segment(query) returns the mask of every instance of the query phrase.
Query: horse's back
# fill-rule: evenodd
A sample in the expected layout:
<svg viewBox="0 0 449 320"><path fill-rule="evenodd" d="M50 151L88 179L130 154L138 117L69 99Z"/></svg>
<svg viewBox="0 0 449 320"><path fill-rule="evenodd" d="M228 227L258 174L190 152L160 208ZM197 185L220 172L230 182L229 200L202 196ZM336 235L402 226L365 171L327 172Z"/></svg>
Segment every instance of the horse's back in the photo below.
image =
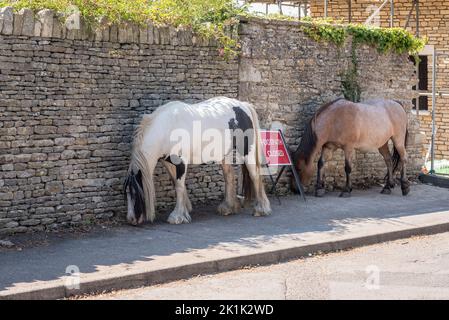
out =
<svg viewBox="0 0 449 320"><path fill-rule="evenodd" d="M343 99L335 102L324 110L319 118L321 119L321 123L317 122L317 130L324 132L323 139L334 143L338 145L351 145L355 148L370 151L379 148L389 140L393 136L404 130L403 126L406 125L406 115L405 111L401 105L393 100L379 99L373 99L358 103L354 103Z"/></svg>
<svg viewBox="0 0 449 320"><path fill-rule="evenodd" d="M363 102L363 103L371 106L375 106L379 108L383 108L385 111L389 116L393 122L402 122L407 119L407 115L406 110L405 110L403 105L398 101L389 99L370 99Z"/></svg>
<svg viewBox="0 0 449 320"><path fill-rule="evenodd" d="M191 104L180 101L173 101L161 106L154 112L153 111L154 116L167 116L171 118L172 122L177 119L190 121L195 120L203 120L208 118L212 119L216 119L228 116L232 116L235 114L235 110L239 108L249 115L251 115L251 107L248 103L242 102L236 99L221 96L212 98L199 102Z"/></svg>
<svg viewBox="0 0 449 320"><path fill-rule="evenodd" d="M215 146L215 150L220 150L227 154L232 146L232 143L228 141L222 141L222 139L229 139L228 130L232 130L241 129L244 134L251 135L253 131L246 131L249 129L255 129L259 127L256 113L250 104L235 99L224 97L216 97L207 100L192 104L186 103L179 101L172 101L160 107L147 117L142 120L140 132L151 132L154 139L159 140L159 148L163 154L169 154L175 147L179 148L180 141L186 145L191 145L190 150L179 151L178 154L182 155L188 159L193 159L197 155L202 154L202 150L206 147ZM216 157L209 161L221 161L220 153L217 153ZM223 142L225 147L217 145Z"/></svg>

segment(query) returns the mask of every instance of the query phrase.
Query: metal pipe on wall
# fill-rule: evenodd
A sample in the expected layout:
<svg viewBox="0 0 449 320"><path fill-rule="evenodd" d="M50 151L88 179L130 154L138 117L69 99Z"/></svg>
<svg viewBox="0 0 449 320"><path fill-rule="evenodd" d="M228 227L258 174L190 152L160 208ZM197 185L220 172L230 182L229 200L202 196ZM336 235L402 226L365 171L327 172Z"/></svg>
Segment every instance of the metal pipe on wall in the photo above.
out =
<svg viewBox="0 0 449 320"><path fill-rule="evenodd" d="M394 25L394 0L390 0L390 27L392 28Z"/></svg>
<svg viewBox="0 0 449 320"><path fill-rule="evenodd" d="M348 0L348 22L351 23L352 21L352 0Z"/></svg>
<svg viewBox="0 0 449 320"><path fill-rule="evenodd" d="M434 48L432 55L432 60L433 58L432 65L433 65L432 72L432 123L431 146L431 168L430 173L433 174L435 173L435 148L436 124L435 120L436 102L436 82L437 54L437 50Z"/></svg>
<svg viewBox="0 0 449 320"><path fill-rule="evenodd" d="M418 36L419 38L420 33L420 29L419 31L420 25L420 15L419 0L416 0L415 4L416 8L416 36Z"/></svg>
<svg viewBox="0 0 449 320"><path fill-rule="evenodd" d="M283 14L282 7L282 1L280 0L278 0L279 13L282 15Z"/></svg>

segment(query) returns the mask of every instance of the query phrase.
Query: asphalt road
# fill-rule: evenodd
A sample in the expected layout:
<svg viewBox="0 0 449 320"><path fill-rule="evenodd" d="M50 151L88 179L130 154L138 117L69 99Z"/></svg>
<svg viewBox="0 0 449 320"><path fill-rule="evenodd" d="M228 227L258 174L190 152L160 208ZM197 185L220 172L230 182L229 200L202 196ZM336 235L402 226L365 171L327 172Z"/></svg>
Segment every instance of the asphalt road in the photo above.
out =
<svg viewBox="0 0 449 320"><path fill-rule="evenodd" d="M323 255L317 255L307 258L269 266L248 268L240 270L205 276L200 276L186 280L161 285L121 291L100 295L86 297L82 299L255 299L449 299L449 233L401 240Z"/></svg>

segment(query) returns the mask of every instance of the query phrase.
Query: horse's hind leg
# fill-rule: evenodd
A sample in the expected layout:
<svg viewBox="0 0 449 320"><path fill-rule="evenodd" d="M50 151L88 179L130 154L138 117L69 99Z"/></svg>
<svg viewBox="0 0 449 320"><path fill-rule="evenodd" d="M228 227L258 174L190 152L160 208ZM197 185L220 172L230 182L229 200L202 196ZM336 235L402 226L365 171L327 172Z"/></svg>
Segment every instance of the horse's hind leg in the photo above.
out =
<svg viewBox="0 0 449 320"><path fill-rule="evenodd" d="M187 195L187 191L186 189L185 182L187 171L187 165L182 161L176 166L174 175L172 169L169 169L170 175L175 178L176 201L176 205L174 209L169 216L167 221L171 224L175 224L190 223L191 219L189 212L191 209L191 205Z"/></svg>
<svg viewBox="0 0 449 320"><path fill-rule="evenodd" d="M350 175L352 171L352 159L354 150L353 148L345 147L344 151L345 157L345 165L346 183L345 187L341 193L340 196L346 198L346 197L350 197L352 190L352 182L350 176Z"/></svg>
<svg viewBox="0 0 449 320"><path fill-rule="evenodd" d="M254 194L255 192L256 201L254 209L254 216L266 216L271 214L271 208L270 203L266 195L263 183L261 177L258 172L256 164L251 164L245 163L247 169L253 186Z"/></svg>
<svg viewBox="0 0 449 320"><path fill-rule="evenodd" d="M380 149L379 147L379 151L383 157L385 161L387 168L387 174L385 177L385 185L381 192L383 194L391 194L391 188L394 188L393 171L392 173L393 168L393 164L391 154L388 146L388 142L387 141Z"/></svg>
<svg viewBox="0 0 449 320"><path fill-rule="evenodd" d="M222 165L224 178L225 182L225 198L223 202L219 205L218 209L218 213L222 215L229 215L235 213L237 213L240 208L240 204L237 198L235 184L235 172L233 166L230 164L226 164L224 160Z"/></svg>
<svg viewBox="0 0 449 320"><path fill-rule="evenodd" d="M407 158L407 154L406 149L404 144L398 144L396 144L395 140L395 147L399 155L400 159L399 167L401 170L401 188L403 196L406 196L410 191L410 183L407 178L406 170Z"/></svg>
<svg viewBox="0 0 449 320"><path fill-rule="evenodd" d="M317 166L317 180L315 190L315 196L318 197L323 197L325 193L324 172L324 167L325 161L329 160L332 154L332 150L331 149L327 147L323 147Z"/></svg>

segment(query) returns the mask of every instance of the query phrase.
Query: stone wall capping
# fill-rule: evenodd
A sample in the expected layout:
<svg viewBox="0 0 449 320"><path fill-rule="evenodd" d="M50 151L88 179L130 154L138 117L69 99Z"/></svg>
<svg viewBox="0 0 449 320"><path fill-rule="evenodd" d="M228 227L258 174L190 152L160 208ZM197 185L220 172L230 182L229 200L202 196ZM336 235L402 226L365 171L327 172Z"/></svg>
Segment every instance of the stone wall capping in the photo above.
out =
<svg viewBox="0 0 449 320"><path fill-rule="evenodd" d="M307 21L299 20L284 20L268 19L261 17L240 17L239 19L241 23L245 23L246 24L250 23L254 23L262 25L277 26L288 26L292 27L299 26L309 26L314 24L312 23ZM329 24L331 25L338 28L343 28L344 26L345 25L337 24Z"/></svg>
<svg viewBox="0 0 449 320"><path fill-rule="evenodd" d="M0 9L0 26L1 34L6 35L10 35L13 33L14 21L14 17L13 8L11 7L5 7Z"/></svg>
<svg viewBox="0 0 449 320"><path fill-rule="evenodd" d="M53 33L53 25L54 21L55 13L53 10L47 9L43 9L36 14L38 18L41 23L41 37L52 37Z"/></svg>
<svg viewBox="0 0 449 320"><path fill-rule="evenodd" d="M31 37L39 37L63 39L76 40L84 40L100 42L138 43L145 44L161 44L165 45L172 44L177 45L183 43L192 43L192 34L191 30L182 29L178 30L175 28L167 26L155 26L150 21L145 25L139 25L131 23L124 23L117 25L111 25L105 17L100 18L97 26L92 29L81 17L79 28L69 28L64 22L64 14L55 12L49 9L41 10L35 14L31 9L23 8L16 14L11 7L0 8L0 34L7 35L21 35ZM209 45L207 40L202 40L201 45ZM179 36L182 32L183 37Z"/></svg>

